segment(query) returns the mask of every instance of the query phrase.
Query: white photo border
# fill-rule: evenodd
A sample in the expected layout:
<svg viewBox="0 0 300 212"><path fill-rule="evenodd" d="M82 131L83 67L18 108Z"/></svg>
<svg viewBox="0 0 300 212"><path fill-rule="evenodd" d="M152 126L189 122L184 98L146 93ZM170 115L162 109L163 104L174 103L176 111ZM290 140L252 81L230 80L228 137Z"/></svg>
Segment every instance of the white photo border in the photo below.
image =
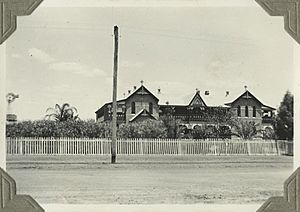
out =
<svg viewBox="0 0 300 212"><path fill-rule="evenodd" d="M45 1L38 7L146 7L216 7L260 7L255 1L243 0L196 0L198 1L188 0L181 1L175 0L161 0L151 1L143 0L139 1L135 0L118 1L100 0L53 0L49 1ZM122 205L79 205L58 205L54 204L44 205L42 204L46 212L59 211L70 211L75 212L85 210L93 212L100 211L126 211L164 211L168 210L175 211L180 211L184 210L191 211L239 211L245 211L245 207L251 211L258 209L257 205L247 205L244 207L241 205L236 207L229 205L183 205ZM298 124L300 121L300 70L300 45L294 40L294 70L295 74L294 85L295 90L294 95L294 170L300 167L300 145L296 142L300 137L300 130ZM6 99L5 101L6 88L5 84L6 80L6 45L4 42L0 47L0 99L1 103L0 110L0 167L6 170L5 125L5 111ZM282 16L282 28L284 23ZM294 39L291 36L290 39Z"/></svg>

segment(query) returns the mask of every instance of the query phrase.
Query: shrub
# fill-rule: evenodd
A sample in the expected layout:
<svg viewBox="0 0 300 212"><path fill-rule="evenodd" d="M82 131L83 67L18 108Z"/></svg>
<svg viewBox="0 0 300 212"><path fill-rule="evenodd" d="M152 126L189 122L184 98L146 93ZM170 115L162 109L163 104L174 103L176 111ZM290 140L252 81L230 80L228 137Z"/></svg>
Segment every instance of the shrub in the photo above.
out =
<svg viewBox="0 0 300 212"><path fill-rule="evenodd" d="M163 123L164 122L153 120L148 120L144 121L135 123L121 124L118 130L118 136L121 138L166 138L167 136L167 130Z"/></svg>
<svg viewBox="0 0 300 212"><path fill-rule="evenodd" d="M6 136L9 137L79 137L86 137L90 138L109 137L111 134L110 125L103 123L98 123L93 120L84 121L78 120L80 121L71 120L60 122L53 121L47 120L41 120L37 121L24 121L7 125L6 130Z"/></svg>

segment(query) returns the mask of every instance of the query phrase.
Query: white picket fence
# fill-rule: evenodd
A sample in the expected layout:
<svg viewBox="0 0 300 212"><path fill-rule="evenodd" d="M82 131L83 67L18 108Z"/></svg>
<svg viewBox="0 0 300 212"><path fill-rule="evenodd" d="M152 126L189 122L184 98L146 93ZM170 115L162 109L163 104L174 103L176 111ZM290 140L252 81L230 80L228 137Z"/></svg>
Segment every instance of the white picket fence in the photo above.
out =
<svg viewBox="0 0 300 212"><path fill-rule="evenodd" d="M234 140L196 140L174 139L119 139L117 142L117 154L122 155L195 155L275 155L292 154L292 142L288 141L270 141L258 140L254 141ZM70 138L7 138L7 154L12 155L109 155L111 151L111 140L107 139Z"/></svg>

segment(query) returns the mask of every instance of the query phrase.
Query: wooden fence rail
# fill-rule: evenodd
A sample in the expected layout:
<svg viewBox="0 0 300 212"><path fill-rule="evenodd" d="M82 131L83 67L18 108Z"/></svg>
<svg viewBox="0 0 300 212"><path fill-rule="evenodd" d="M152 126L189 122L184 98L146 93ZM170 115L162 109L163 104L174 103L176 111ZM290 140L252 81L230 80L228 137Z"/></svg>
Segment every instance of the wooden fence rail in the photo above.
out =
<svg viewBox="0 0 300 212"><path fill-rule="evenodd" d="M174 139L119 139L117 142L117 154L122 155L154 155L158 154L163 155L291 155L293 152L293 141L273 140L268 141L262 140L249 141L239 140L196 140ZM72 138L7 138L7 154L12 155L109 155L111 151L111 140L107 139Z"/></svg>

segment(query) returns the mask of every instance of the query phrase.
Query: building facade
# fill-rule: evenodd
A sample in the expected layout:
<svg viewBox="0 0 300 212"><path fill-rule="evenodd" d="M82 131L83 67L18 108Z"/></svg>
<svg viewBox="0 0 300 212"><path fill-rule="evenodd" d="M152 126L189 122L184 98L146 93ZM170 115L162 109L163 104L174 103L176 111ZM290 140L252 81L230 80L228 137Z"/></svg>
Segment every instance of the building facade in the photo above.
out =
<svg viewBox="0 0 300 212"><path fill-rule="evenodd" d="M222 106L211 106L207 105L201 96L198 90L187 105L181 105L159 104L159 99L142 84L138 89L136 89L126 98L117 101L118 108L117 109L117 124L135 122L151 119L157 120L164 115L169 115L174 117L179 120L181 124L188 129L194 129L196 126L207 125L221 124L225 121L219 118L224 116L230 111L233 117L236 118L249 121L253 121L263 127L272 127L272 121L275 108L273 108L264 104L251 93L247 90L241 95L233 101ZM96 114L96 120L102 122L108 122L112 120L112 102L110 102L105 104L95 112Z"/></svg>

